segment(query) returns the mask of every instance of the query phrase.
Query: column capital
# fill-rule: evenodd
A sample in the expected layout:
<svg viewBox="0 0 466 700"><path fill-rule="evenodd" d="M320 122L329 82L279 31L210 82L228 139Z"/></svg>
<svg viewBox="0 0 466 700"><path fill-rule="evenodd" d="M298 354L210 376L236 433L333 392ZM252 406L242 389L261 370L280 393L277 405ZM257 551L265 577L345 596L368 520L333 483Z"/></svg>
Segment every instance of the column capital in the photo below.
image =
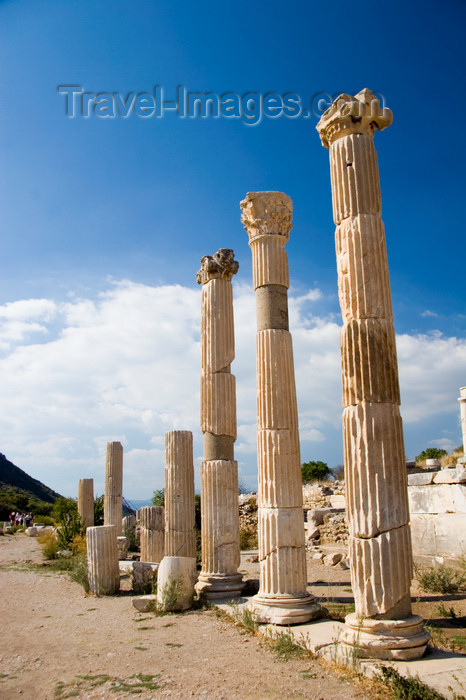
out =
<svg viewBox="0 0 466 700"><path fill-rule="evenodd" d="M250 245L257 238L267 235L277 236L283 238L285 244L288 240L290 231L292 227L292 214L293 208L291 198L282 192L250 192L240 204L242 211L242 216L241 220L249 236Z"/></svg>
<svg viewBox="0 0 466 700"><path fill-rule="evenodd" d="M360 134L373 136L375 129L383 130L393 122L393 116L391 110L385 107L381 108L379 99L369 89L365 88L354 96L341 94L324 113L316 127L324 147L328 148L335 141L344 136L355 134Z"/></svg>
<svg viewBox="0 0 466 700"><path fill-rule="evenodd" d="M212 256L204 256L201 260L201 267L197 274L196 280L198 284L205 284L214 279L225 279L229 282L234 274L236 274L239 268L239 263L234 258L234 251L230 249L220 249Z"/></svg>

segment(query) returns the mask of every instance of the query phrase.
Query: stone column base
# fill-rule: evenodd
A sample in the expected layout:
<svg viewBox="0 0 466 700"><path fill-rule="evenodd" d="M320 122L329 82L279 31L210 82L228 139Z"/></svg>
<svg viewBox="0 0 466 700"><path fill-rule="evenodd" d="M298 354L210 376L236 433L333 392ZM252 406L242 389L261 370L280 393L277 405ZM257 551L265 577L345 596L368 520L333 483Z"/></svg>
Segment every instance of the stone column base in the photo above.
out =
<svg viewBox="0 0 466 700"><path fill-rule="evenodd" d="M322 608L315 600L314 596L309 594L297 597L276 595L271 597L258 594L252 598L246 607L254 614L256 622L263 623L269 623L279 625L291 625L304 623L323 616L324 612Z"/></svg>
<svg viewBox="0 0 466 700"><path fill-rule="evenodd" d="M412 615L406 618L397 620L390 620L367 618L359 618L355 612L345 617L345 629L339 641L348 648L348 652L359 658L376 658L386 660L409 660L422 658L431 635L423 627L424 619L417 615Z"/></svg>
<svg viewBox="0 0 466 700"><path fill-rule="evenodd" d="M208 600L230 599L240 597L244 586L242 579L242 574L220 575L222 574L207 574L200 572L199 579L195 587L197 592L202 595Z"/></svg>

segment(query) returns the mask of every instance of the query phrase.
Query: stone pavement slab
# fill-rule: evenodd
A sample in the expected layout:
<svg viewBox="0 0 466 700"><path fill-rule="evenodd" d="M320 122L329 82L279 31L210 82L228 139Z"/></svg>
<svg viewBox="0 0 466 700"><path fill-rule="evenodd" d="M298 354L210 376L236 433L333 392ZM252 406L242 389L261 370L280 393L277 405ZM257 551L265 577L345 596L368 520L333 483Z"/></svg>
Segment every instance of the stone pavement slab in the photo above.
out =
<svg viewBox="0 0 466 700"><path fill-rule="evenodd" d="M323 619L303 624L287 627L268 624L259 626L259 634L278 634L286 630L299 643L304 645L314 654L333 662L353 667L355 671L371 677L379 673L382 666L394 667L404 678L417 677L423 682L450 700L459 700L466 697L466 656L430 648L422 659L408 661L356 660L355 654L348 653L348 648L338 643L344 628L344 623L329 619ZM239 598L234 606L227 601L216 601L215 606L232 616L240 614L248 601L246 598Z"/></svg>

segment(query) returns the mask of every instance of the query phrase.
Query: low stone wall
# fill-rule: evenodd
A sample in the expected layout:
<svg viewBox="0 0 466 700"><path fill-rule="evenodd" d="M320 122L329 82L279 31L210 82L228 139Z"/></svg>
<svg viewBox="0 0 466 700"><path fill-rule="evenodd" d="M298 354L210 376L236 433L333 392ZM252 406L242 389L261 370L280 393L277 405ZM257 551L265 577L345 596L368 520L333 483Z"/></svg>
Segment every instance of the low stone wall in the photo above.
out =
<svg viewBox="0 0 466 700"><path fill-rule="evenodd" d="M462 463L455 468L449 468L434 472L408 474L408 491L414 561L419 564L431 566L442 563L453 564L462 554L466 554L466 468Z"/></svg>

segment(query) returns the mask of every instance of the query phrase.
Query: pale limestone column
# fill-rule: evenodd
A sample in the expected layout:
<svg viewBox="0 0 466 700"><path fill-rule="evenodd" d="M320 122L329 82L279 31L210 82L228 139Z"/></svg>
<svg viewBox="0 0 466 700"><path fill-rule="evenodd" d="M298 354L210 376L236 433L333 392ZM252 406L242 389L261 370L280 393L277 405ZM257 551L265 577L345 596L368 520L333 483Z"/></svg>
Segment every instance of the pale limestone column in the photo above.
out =
<svg viewBox="0 0 466 700"><path fill-rule="evenodd" d="M242 576L238 571L240 560L238 491L238 472L237 463L234 459L234 442L236 438L236 405L235 378L230 369L235 354L234 341L233 300L231 280L239 266L231 249L221 249L212 256L203 257L196 281L202 285L201 336L201 427L204 440L204 459L201 465L201 512L202 568L196 588L208 599L231 598L239 596L243 587Z"/></svg>
<svg viewBox="0 0 466 700"><path fill-rule="evenodd" d="M104 525L115 525L117 537L121 535L122 523L122 495L123 473L123 448L120 442L107 442L104 500Z"/></svg>
<svg viewBox="0 0 466 700"><path fill-rule="evenodd" d="M284 249L292 226L292 200L281 192L248 193L241 205L243 214L242 221L248 234L253 258L253 282L256 295L257 323L257 392L258 444L258 515L260 578L260 590L250 604L259 621L288 625L307 621L321 615L321 608L307 590L307 577L297 405L291 336L288 329L288 260Z"/></svg>
<svg viewBox="0 0 466 700"><path fill-rule="evenodd" d="M462 429L463 449L465 458L466 456L466 386L460 388L460 397L458 400L460 403L461 423Z"/></svg>
<svg viewBox="0 0 466 700"><path fill-rule="evenodd" d="M87 479L80 479L78 486L78 504L77 502L78 513L86 528L94 526L94 506L93 483L92 477Z"/></svg>
<svg viewBox="0 0 466 700"><path fill-rule="evenodd" d="M90 593L97 595L112 595L118 593L120 582L120 576L118 558L116 527L113 525L104 525L87 528L86 535L88 568L89 588Z"/></svg>
<svg viewBox="0 0 466 700"><path fill-rule="evenodd" d="M196 557L195 510L194 489L193 440L191 431L174 430L166 433L165 438L165 454L166 458L165 475L165 556L176 557Z"/></svg>
<svg viewBox="0 0 466 700"><path fill-rule="evenodd" d="M164 555L165 523L164 508L160 506L149 506L140 508L139 515L141 529L140 532L140 545L141 561L159 563L162 559Z"/></svg>
<svg viewBox="0 0 466 700"><path fill-rule="evenodd" d="M345 642L356 647L359 656L383 658L415 658L423 655L429 636L423 629L421 617L411 614L410 585L412 574L412 560L403 433L399 407L398 369L384 228L381 218L381 199L377 158L373 142L374 129L383 129L392 123L392 112L380 108L379 100L367 89L355 96L341 95L325 113L317 126L324 147L329 148L334 219L336 226L336 247L340 303L344 325L341 334L343 398L343 430L347 509L352 581L357 611L346 618Z"/></svg>

